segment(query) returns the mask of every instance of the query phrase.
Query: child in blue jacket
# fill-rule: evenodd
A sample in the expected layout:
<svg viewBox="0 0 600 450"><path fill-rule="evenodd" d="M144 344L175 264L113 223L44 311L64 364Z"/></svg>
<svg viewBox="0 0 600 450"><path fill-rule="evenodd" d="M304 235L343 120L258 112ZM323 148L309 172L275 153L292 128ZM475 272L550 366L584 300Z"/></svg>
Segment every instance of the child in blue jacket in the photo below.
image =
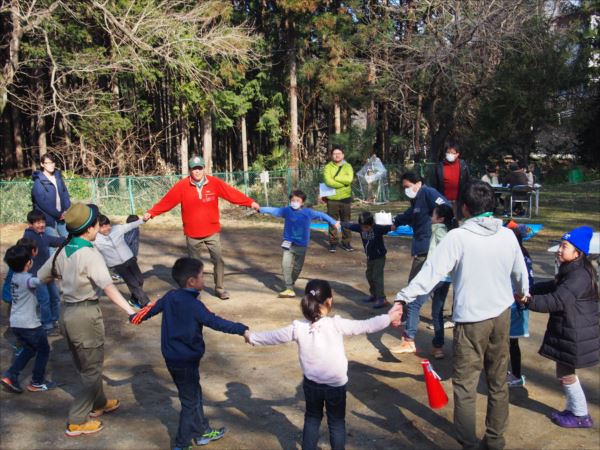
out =
<svg viewBox="0 0 600 450"><path fill-rule="evenodd" d="M272 207L260 207L260 213L272 215L276 217L283 217L285 220L284 224L283 241L281 245L283 250L282 267L285 288L278 296L282 298L295 298L294 285L301 272L305 258L308 244L310 239L310 225L312 220L323 220L340 230L340 223L325 213L315 211L309 208L303 208L304 201L306 200L306 194L299 190L293 190L289 198L290 202L289 206L280 208Z"/></svg>
<svg viewBox="0 0 600 450"><path fill-rule="evenodd" d="M221 438L225 432L224 428L215 429L210 427L208 420L204 415L199 370L199 363L206 350L202 332L204 326L226 333L243 336L248 327L246 325L225 320L208 310L198 297L204 286L203 263L196 259L185 257L177 260L172 269L172 277L181 288L169 292L155 303L142 308L137 314L130 317L130 321L136 325L157 314L162 313L161 340L161 350L168 370L177 388L182 408L180 414L175 450L187 448L192 444L199 446Z"/></svg>

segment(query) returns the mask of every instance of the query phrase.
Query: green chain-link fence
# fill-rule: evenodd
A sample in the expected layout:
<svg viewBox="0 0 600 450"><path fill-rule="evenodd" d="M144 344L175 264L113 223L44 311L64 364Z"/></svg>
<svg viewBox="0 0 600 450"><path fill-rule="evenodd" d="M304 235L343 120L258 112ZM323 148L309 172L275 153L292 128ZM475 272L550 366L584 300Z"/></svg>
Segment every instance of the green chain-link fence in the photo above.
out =
<svg viewBox="0 0 600 450"><path fill-rule="evenodd" d="M73 178L64 180L72 200L96 203L104 214L125 216L131 214L142 214L157 202L181 177L180 175L163 176L96 178ZM295 171L287 170L268 171L269 180L266 185L261 181L260 172L234 172L213 174L251 197L263 205L283 205L288 201L288 197L292 190L299 189L307 194L307 202L314 203L318 200L319 184L322 180L322 169L302 169ZM13 223L24 222L27 213L32 207L31 193L32 181L0 181L0 223ZM387 166L388 172L389 200L399 200L402 193L400 177L404 170L416 170L426 177L431 173L430 164L422 164L415 167L405 167L398 165ZM362 198L363 194L357 181L353 182L353 193L356 198ZM175 208L169 213L179 215L179 208Z"/></svg>

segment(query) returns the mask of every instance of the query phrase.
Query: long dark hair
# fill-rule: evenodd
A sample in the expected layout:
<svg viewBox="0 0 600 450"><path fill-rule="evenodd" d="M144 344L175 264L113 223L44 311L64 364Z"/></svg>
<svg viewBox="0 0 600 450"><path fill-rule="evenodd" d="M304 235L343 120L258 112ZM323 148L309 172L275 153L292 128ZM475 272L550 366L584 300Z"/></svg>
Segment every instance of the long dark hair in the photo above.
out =
<svg viewBox="0 0 600 450"><path fill-rule="evenodd" d="M516 228L512 228L512 230L516 237L522 252L525 257L530 258L530 255L527 249L524 247L523 242L523 235L520 228L518 227L514 227Z"/></svg>
<svg viewBox="0 0 600 450"><path fill-rule="evenodd" d="M457 223L454 216L454 213L451 206L447 204L441 204L435 206L433 212L439 217L444 219L444 225L446 226L447 232L457 227Z"/></svg>
<svg viewBox="0 0 600 450"><path fill-rule="evenodd" d="M52 277L56 279L62 279L62 275L56 271L56 261L59 254L69 243L74 237L80 236L86 233L86 232L90 227L94 227L98 222L98 216L96 216L94 221L84 229L77 232L69 232L69 233L66 239L63 243L57 250L54 255L52 262L51 273Z"/></svg>
<svg viewBox="0 0 600 450"><path fill-rule="evenodd" d="M305 289L305 294L301 301L301 306L302 312L305 318L312 323L318 321L321 317L321 307L328 299L332 297L332 291L329 282L321 279L313 279L308 282Z"/></svg>

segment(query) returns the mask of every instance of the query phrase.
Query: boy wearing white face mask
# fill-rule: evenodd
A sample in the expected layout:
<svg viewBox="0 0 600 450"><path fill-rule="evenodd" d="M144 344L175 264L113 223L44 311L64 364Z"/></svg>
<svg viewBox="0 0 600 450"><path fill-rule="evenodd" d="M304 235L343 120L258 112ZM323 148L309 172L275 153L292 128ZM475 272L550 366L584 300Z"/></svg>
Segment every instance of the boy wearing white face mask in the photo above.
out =
<svg viewBox="0 0 600 450"><path fill-rule="evenodd" d="M277 217L283 217L285 221L284 223L283 240L281 246L283 250L282 267L285 289L279 293L279 297L284 298L295 298L294 284L301 272L305 258L308 244L310 240L310 225L312 220L323 220L340 230L340 223L325 213L315 211L309 208L302 208L306 199L306 194L299 190L293 190L289 198L290 202L289 206L279 208L275 207L261 207L259 212Z"/></svg>
<svg viewBox="0 0 600 450"><path fill-rule="evenodd" d="M460 203L461 191L470 181L470 173L466 162L460 158L460 152L458 144L454 142L450 142L447 147L444 160L439 163L436 167L434 176L432 186L449 200L453 207L454 214L457 219L461 219L461 213L458 207Z"/></svg>

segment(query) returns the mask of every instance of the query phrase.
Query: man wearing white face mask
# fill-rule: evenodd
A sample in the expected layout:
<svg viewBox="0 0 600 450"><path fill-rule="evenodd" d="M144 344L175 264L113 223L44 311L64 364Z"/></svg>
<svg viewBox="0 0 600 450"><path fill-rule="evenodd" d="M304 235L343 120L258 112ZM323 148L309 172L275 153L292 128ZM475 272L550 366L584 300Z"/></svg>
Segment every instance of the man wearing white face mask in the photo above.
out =
<svg viewBox="0 0 600 450"><path fill-rule="evenodd" d="M298 189L291 192L289 206L280 208L272 207L260 207L259 213L285 218L284 226L283 239L281 246L283 250L282 267L285 289L278 294L280 298L295 298L294 285L299 276L302 269L310 239L310 225L312 220L324 220L339 231L340 223L328 215L308 208L302 208L307 195Z"/></svg>
<svg viewBox="0 0 600 450"><path fill-rule="evenodd" d="M393 222L396 227L402 225L410 225L413 229L411 252L413 259L409 277L409 282L416 276L425 262L428 253L432 231L431 230L431 216L435 207L449 202L435 189L424 184L422 179L414 173L408 172L402 175L402 185L405 190L405 194L410 200L411 205L405 212L398 215L394 218ZM392 353L416 353L416 347L414 341L419 320L419 309L428 296L424 296L408 308L406 314L406 324L401 343L397 346L390 348Z"/></svg>
<svg viewBox="0 0 600 450"><path fill-rule="evenodd" d="M457 219L463 218L459 207L462 189L470 182L470 173L466 162L460 158L460 153L458 144L451 141L447 147L444 160L439 163L436 167L433 179L432 186L449 200L453 207L454 212Z"/></svg>

